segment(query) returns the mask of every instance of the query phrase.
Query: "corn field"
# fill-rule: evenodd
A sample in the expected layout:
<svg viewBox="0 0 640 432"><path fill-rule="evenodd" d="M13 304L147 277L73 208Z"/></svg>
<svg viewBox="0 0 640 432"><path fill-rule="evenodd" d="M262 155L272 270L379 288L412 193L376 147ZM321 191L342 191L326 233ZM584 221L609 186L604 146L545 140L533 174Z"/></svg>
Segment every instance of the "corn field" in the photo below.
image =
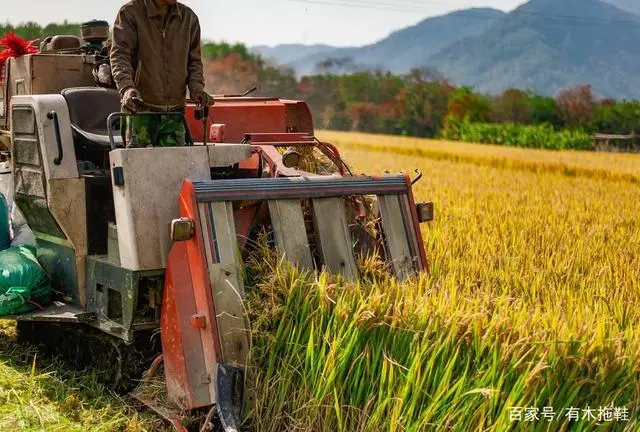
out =
<svg viewBox="0 0 640 432"><path fill-rule="evenodd" d="M519 147L561 150L588 150L591 146L591 141L589 135L582 131L562 130L557 132L550 124L530 125L525 125L509 123L504 124L494 123L474 123L449 119L447 125L442 132L442 137L450 140L515 146Z"/></svg>
<svg viewBox="0 0 640 432"><path fill-rule="evenodd" d="M250 421L255 431L494 431L517 430L556 431L638 431L640 402L640 224L637 213L640 190L632 168L640 169L640 158L632 155L601 155L575 153L558 156L515 149L482 148L464 152L468 145L422 140L403 141L395 138L324 132L319 138L334 141L358 172L376 173L421 170L425 178L414 187L418 199L435 201L437 219L422 228L430 263L430 274L405 284L396 284L373 262L360 262L363 278L356 284L347 284L335 277L300 274L272 257L251 264L260 281L250 297L254 343L252 376L256 387Z"/></svg>

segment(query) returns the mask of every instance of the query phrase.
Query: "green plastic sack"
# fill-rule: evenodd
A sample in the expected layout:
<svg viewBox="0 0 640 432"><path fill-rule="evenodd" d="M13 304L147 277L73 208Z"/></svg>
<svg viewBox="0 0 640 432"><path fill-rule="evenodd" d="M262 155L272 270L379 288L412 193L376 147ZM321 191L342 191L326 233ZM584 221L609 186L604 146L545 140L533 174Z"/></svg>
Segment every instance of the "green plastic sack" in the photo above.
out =
<svg viewBox="0 0 640 432"><path fill-rule="evenodd" d="M4 250L10 247L11 242L10 229L10 222L9 209L8 204L6 199L2 193L0 193L0 251Z"/></svg>
<svg viewBox="0 0 640 432"><path fill-rule="evenodd" d="M12 247L0 252L0 316L13 315L29 312L37 307L36 305L44 306L50 302L52 289L49 279L37 260L35 248L29 245L22 245L17 247Z"/></svg>

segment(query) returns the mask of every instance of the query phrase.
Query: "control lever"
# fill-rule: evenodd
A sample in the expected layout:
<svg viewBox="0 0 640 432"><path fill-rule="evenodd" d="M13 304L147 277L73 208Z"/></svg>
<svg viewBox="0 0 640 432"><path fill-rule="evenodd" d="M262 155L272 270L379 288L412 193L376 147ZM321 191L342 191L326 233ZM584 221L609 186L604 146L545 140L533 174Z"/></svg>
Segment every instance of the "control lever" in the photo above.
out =
<svg viewBox="0 0 640 432"><path fill-rule="evenodd" d="M210 106L201 106L197 108L196 107L195 116L197 120L201 120L203 125L203 145L206 146L209 132L208 129L209 114Z"/></svg>
<svg viewBox="0 0 640 432"><path fill-rule="evenodd" d="M138 146L138 141L137 136L136 129L131 121L130 126L131 138L131 142L127 144L127 148L137 148ZM133 96L132 99L133 102L142 107L144 107L144 101L142 98Z"/></svg>

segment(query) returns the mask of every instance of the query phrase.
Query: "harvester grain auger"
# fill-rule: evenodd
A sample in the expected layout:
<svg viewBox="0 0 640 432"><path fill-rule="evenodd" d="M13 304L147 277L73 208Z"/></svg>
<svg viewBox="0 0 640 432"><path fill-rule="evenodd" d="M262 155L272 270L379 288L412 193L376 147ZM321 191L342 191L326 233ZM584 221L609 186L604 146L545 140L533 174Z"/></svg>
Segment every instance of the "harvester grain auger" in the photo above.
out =
<svg viewBox="0 0 640 432"><path fill-rule="evenodd" d="M189 428L186 418L196 419L191 426L199 428L216 416L226 432L239 429L243 376L251 341L243 303L246 290L242 269L248 248L263 229L272 233L276 250L297 266L316 271L324 268L353 279L358 276L355 253L380 245L380 252L396 276L404 279L425 270L427 264L419 224L433 218L430 203L414 203L410 177L403 174L378 176L352 175L335 147L316 139L309 108L301 101L254 97L218 97L207 114L190 103L183 118L188 131L184 147L126 148L118 125L122 118L117 91L92 86L93 54L76 38L65 36L51 39L44 52L11 59L5 71L1 92L10 109L0 111L0 124L11 138L13 197L37 238L38 258L55 286L55 301L41 309L15 317L20 337L80 364L97 368L118 388L131 390L146 370L144 382L161 373L168 406L162 406L140 390L134 394L182 431ZM372 201L378 221L373 238L362 225ZM322 166L311 169L309 153L321 154Z"/></svg>

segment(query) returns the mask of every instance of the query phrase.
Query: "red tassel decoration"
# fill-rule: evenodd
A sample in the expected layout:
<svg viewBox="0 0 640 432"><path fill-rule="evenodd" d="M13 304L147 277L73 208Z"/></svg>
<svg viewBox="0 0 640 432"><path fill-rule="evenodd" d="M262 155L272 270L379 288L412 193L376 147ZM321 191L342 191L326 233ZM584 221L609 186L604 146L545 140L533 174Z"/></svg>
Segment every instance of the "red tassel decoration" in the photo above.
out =
<svg viewBox="0 0 640 432"><path fill-rule="evenodd" d="M13 31L0 38L0 47L5 48L0 53L0 70L3 70L5 64L8 59L22 56L28 54L35 54L39 52L38 49L31 45L38 40L27 41L17 35Z"/></svg>

